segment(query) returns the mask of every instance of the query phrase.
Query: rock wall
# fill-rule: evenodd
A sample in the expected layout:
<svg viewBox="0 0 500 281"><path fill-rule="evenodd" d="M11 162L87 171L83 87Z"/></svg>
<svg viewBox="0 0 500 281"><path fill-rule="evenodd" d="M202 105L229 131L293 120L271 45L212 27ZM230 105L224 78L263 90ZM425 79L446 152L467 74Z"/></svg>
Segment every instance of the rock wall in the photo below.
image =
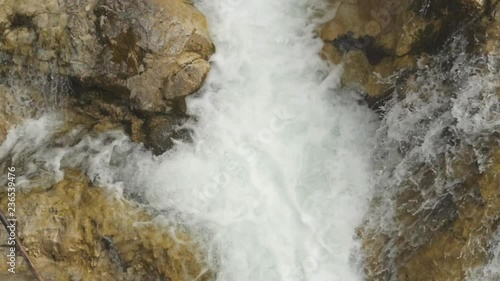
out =
<svg viewBox="0 0 500 281"><path fill-rule="evenodd" d="M454 0L450 1L427 1L353 0L336 2L338 8L336 17L323 26L319 33L325 42L323 57L335 63L343 63L345 71L341 80L344 86L357 88L364 93L366 102L381 114L381 126L377 133L378 143L374 157L374 164L379 174L369 212L358 233L362 242L366 280L444 281L455 280L499 280L499 274L483 275L477 274L478 270L495 259L493 253L500 220L500 181L498 174L500 159L498 153L500 78L499 34L500 22L499 1Z"/></svg>
<svg viewBox="0 0 500 281"><path fill-rule="evenodd" d="M0 0L0 144L5 141L8 130L30 118L37 118L51 111L59 112L58 132L45 144L47 148L77 144L85 138L114 130L125 131L133 141L142 143L156 154L164 153L172 144L172 138L189 139L188 132L175 130L187 117L184 98L200 88L210 69L209 58L215 50L210 38L205 16L186 0L53 0L43 1L21 0ZM52 185L54 176L43 169L30 171L26 161L34 151L28 149L17 156L20 170L35 187L28 192L18 192L18 235L45 280L212 280L212 275L205 268L196 246L187 233L178 227L163 225L154 219L156 215L139 206L91 184L78 170L66 170L64 180ZM0 256L0 280L34 280L27 267L19 256L17 275L7 274L5 255ZM5 167L16 152L4 150L0 156L0 167ZM6 206L6 195L0 187L0 208ZM6 232L0 228L0 241L6 241Z"/></svg>

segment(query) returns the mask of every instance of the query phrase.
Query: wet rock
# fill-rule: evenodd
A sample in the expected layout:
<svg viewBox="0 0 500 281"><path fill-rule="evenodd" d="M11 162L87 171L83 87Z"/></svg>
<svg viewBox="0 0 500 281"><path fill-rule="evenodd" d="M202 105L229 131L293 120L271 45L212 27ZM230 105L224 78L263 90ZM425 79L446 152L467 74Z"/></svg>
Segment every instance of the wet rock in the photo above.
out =
<svg viewBox="0 0 500 281"><path fill-rule="evenodd" d="M174 144L174 140L184 141L189 140L189 134L184 130L177 128L182 124L181 120L177 120L174 118L167 116L156 115L158 116L153 116L147 117L144 126L144 131L146 135L146 145L155 153L160 153L171 148Z"/></svg>
<svg viewBox="0 0 500 281"><path fill-rule="evenodd" d="M112 130L120 130L125 132L131 137L132 141L142 143L156 155L161 154L172 147L174 143L173 140L186 141L190 140L188 132L178 129L188 117L185 113L185 103L183 97L172 100L170 106L176 114L148 113L136 114L127 104L120 100L113 99L99 91L89 91L71 101L74 101L70 106L73 110L66 113L66 119L70 122L76 124L83 124L89 130L94 133L102 133Z"/></svg>
<svg viewBox="0 0 500 281"><path fill-rule="evenodd" d="M500 39L498 10L499 1L456 0L452 1L394 1L384 0L364 1L341 1L350 7L338 10L337 17L323 26L319 34L325 41L323 56L335 63L344 63L343 86L354 87L365 93L368 105L380 113L382 125L377 134L378 140L374 164L382 175L365 221L358 233L362 241L366 280L400 280L423 281L465 280L480 267L492 262L491 249L499 225L500 209L497 175L500 161L497 140L500 129L493 120L498 120L499 46ZM490 280L478 275L468 280ZM384 56L373 56L373 50L382 50L376 53Z"/></svg>
<svg viewBox="0 0 500 281"><path fill-rule="evenodd" d="M500 161L497 141L500 130L498 123L498 78L500 58L492 53L468 53L467 39L461 38L437 55L426 55L418 59L415 69L397 78L400 82L392 84L391 96L384 101L380 127L377 135L378 143L374 156L374 163L380 176L366 221L359 232L363 245L366 280L491 280L478 278L467 279L470 273L492 261L490 241L494 240L499 224L500 210L498 200L498 179L496 175Z"/></svg>
<svg viewBox="0 0 500 281"><path fill-rule="evenodd" d="M486 263L488 259L488 243L498 226L498 218L500 214L500 194L498 190L498 184L499 180L497 171L500 167L500 155L497 150L493 160L494 164L485 173L480 173L476 167L457 167L457 175L465 179L464 184L460 187L461 191L456 193L453 197L440 203L448 202L453 205L445 206L437 206L430 214L420 214L415 216L410 208L400 214L397 223L402 224L400 228L421 235L428 236L427 243L413 243L408 240L410 233L402 233L396 234L399 238L392 237L379 233L371 233L370 230L361 234L363 238L366 257L367 280L384 280L388 279L420 281L429 280L464 280L473 269ZM414 195L408 194L407 202L419 199ZM432 225L433 222L446 222L442 225ZM417 230L423 225L427 226L427 230ZM391 258L394 261L391 268Z"/></svg>
<svg viewBox="0 0 500 281"><path fill-rule="evenodd" d="M30 257L44 278L49 281L84 280L167 280L178 281L195 279L200 280L211 280L211 273L207 271L194 244L190 239L188 233L178 230L174 233L159 220L155 220L149 212L137 205L123 199L119 199L117 195L90 184L88 179L75 170L67 170L63 181L56 183L47 190L43 188L35 188L28 192L17 192L17 201L18 235ZM27 266L19 259L19 278L24 274L29 275ZM0 272L6 272L5 255L0 255ZM0 206L6 206L6 198L5 194L0 197ZM2 229L0 239L6 239L6 232Z"/></svg>
<svg viewBox="0 0 500 281"><path fill-rule="evenodd" d="M486 30L487 37L484 49L485 52L493 54L497 54L500 53L500 41L497 39L500 38L500 9L496 9L491 11L491 16L488 20L488 24L487 31Z"/></svg>
<svg viewBox="0 0 500 281"><path fill-rule="evenodd" d="M163 92L163 84L170 82L180 84L174 79L186 81L186 85L197 85L176 88L180 95L188 95L198 88L209 69L207 60L214 50L208 35L205 17L192 6L182 1L168 0L150 2L146 1L69 1L47 1L42 4L32 5L31 1L23 1L7 1L2 5L3 13L3 39L1 40L0 51L11 57L8 68L15 69L31 68L50 75L66 75L86 86L93 86L107 90L118 97L127 98L138 80L161 80L159 84L142 91L143 97L155 96L156 91ZM137 109L148 111L153 109L135 102ZM156 99L159 109L166 101ZM186 76L183 72L193 73L193 77ZM189 67L184 66L189 63Z"/></svg>
<svg viewBox="0 0 500 281"><path fill-rule="evenodd" d="M377 98L381 99L390 93L391 86L385 80L393 74L405 71L414 71L418 57L429 55L434 55L444 50L458 35L462 35L468 43L467 52L480 52L483 46L488 46L483 50L490 52L494 50L498 40L488 39L496 35L492 16L499 1L460 0L448 1L441 1L407 0L403 1L385 0L361 0L357 1L340 1L336 17L324 25L320 31L320 36L325 42L323 56L336 64L344 62L346 71L341 81L343 85L358 84L371 99ZM361 53L367 60L357 59L353 62L351 57L358 57L349 53ZM351 75L359 72L359 75Z"/></svg>
<svg viewBox="0 0 500 281"><path fill-rule="evenodd" d="M9 129L17 124L21 123L24 119L35 116L37 115L37 111L42 110L44 105L44 100L43 95L39 90L28 87L22 89L9 87L5 85L0 84L0 95L1 99L0 106L0 142L4 141Z"/></svg>
<svg viewBox="0 0 500 281"><path fill-rule="evenodd" d="M88 102L70 101L70 105L86 104L86 110L80 110L81 114L91 112L92 117L106 120L119 124L127 120L135 128L139 128L136 121L147 115L158 114L173 116L185 114L178 111L178 100L197 91L201 86L210 68L207 60L215 50L209 36L205 16L191 4L181 0L157 0L153 1L133 0L120 1L104 0L63 1L50 0L42 2L3 0L0 10L0 78L6 84L11 80L25 81L28 85L34 76L44 79L67 79L69 85L65 92L43 91L46 97L71 94L67 99L91 99L99 93L100 104L117 105L121 113L115 114L100 107L89 110ZM34 86L43 87L44 81ZM96 115L97 111L102 111L101 117Z"/></svg>

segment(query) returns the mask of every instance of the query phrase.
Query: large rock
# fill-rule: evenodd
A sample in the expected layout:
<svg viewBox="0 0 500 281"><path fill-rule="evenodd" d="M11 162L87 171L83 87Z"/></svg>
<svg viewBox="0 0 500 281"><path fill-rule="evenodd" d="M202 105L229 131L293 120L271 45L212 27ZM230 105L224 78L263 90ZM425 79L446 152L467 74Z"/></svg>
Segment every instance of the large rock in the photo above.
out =
<svg viewBox="0 0 500 281"><path fill-rule="evenodd" d="M480 13L472 20L464 16L464 22L451 33L449 40L440 41L439 36L433 37L434 44L414 45L423 51L404 55L417 62L406 71L402 71L390 81L389 97L381 102L381 125L376 135L378 142L374 156L374 165L377 170L377 182L366 221L358 231L362 241L366 280L446 281L451 280L498 280L498 273L491 278L481 272L486 265L495 261L500 213L498 168L500 163L498 137L500 132L499 89L500 57L495 46L498 41L498 19ZM477 41L471 40L467 25L480 27L475 34ZM357 57L357 61L363 62L360 52L350 51L345 57ZM437 16L433 20L446 21L447 14ZM370 75L369 71L364 70L364 75ZM354 69L345 73L357 73Z"/></svg>
<svg viewBox="0 0 500 281"><path fill-rule="evenodd" d="M335 63L343 63L345 69L342 79L343 86L356 87L366 94L366 101L381 114L381 125L377 133L378 144L375 149L374 162L378 177L369 211L358 233L361 240L366 280L437 281L460 280L500 280L498 272L487 272L488 264L496 270L498 258L500 199L498 170L500 162L498 139L500 132L499 90L500 80L500 24L499 1L453 0L449 1L429 0L396 1L388 0L341 0L336 17L322 27L319 34L325 41L323 56Z"/></svg>
<svg viewBox="0 0 500 281"><path fill-rule="evenodd" d="M368 96L368 100L372 101L388 95L391 91L391 82L399 77L403 77L415 70L418 58L436 54L442 51L452 42L456 35L464 36L468 45L467 52L490 52L497 41L488 36L485 30L489 29L490 35L496 32L492 27L498 24L492 15L499 1L454 0L450 1L442 1L406 0L402 1L386 0L355 0L353 1L339 1L336 17L325 24L320 31L320 35L326 43L322 55L335 63L344 62L346 70L342 78L342 85L360 87Z"/></svg>
<svg viewBox="0 0 500 281"><path fill-rule="evenodd" d="M170 280L174 281L195 280L212 280L211 272L207 271L192 240L186 232L178 230L173 233L169 226L163 224L158 220L154 220L152 214L137 205L118 197L112 193L91 185L88 178L84 177L77 171L68 170L64 180L55 184L49 189L34 189L29 192L17 192L16 197L16 213L18 221L18 236L35 266L46 281L86 280L101 281L116 280ZM29 274L29 270L22 258L18 256L18 266L15 280L35 280ZM3 253L0 257L0 277L4 280L2 274L7 271L6 257ZM0 196L0 206L4 212L7 205L7 196L3 192ZM0 239L7 242L7 234L3 227L0 230Z"/></svg>
<svg viewBox="0 0 500 281"><path fill-rule="evenodd" d="M183 0L52 0L44 1L22 0L0 0L0 140L4 155L16 155L14 162L25 163L38 149L23 129L8 137L22 148L22 152L5 141L8 130L30 118L37 118L51 111L63 112L55 118L43 119L54 124L55 132L48 133L46 138L39 139L47 148L72 146L87 138L118 129L127 132L133 141L141 142L159 155L172 146L172 138L189 139L187 132L176 132L176 127L186 118L184 98L200 88L210 68L208 59L215 49L209 38L205 17L191 4ZM30 182L24 181L25 185L46 187L17 193L18 236L45 280L173 280L212 280L211 272L207 272L193 241L185 231L170 225L163 225L154 219L154 215L143 208L91 184L87 178L75 171L65 171L65 179L47 188L63 173L46 172L43 167L31 173L20 163L19 168ZM25 262L19 257L17 275L6 274L6 257L2 254L0 258L0 280L34 280ZM0 187L0 208L5 211L7 197ZM43 125L30 121L34 130L43 135ZM11 156L0 161L1 168L11 164ZM5 241L7 233L0 228L0 240Z"/></svg>
<svg viewBox="0 0 500 281"><path fill-rule="evenodd" d="M433 280L437 281L464 280L476 269L484 265L493 258L489 253L495 245L491 243L497 234L498 222L500 215L500 193L498 189L500 162L500 153L496 148L490 161L494 163L485 172L480 172L472 151L464 151L464 155L457 155L455 159L453 175L449 175L449 182L455 182L455 187L446 187L454 191L447 194L440 193L436 186L439 176L434 173L442 173L450 167L444 166L435 172L430 169L436 169L428 164L416 169L418 173L423 173L427 180L420 180L416 183L408 182L417 178L416 174L398 188L403 190L390 200L395 204L394 225L390 227L386 225L365 225L360 232L363 242L367 280L401 280L420 281ZM386 214L371 215L371 219L377 216L387 216L376 219L377 223L390 220L390 210L386 209ZM375 212L381 206L372 206L371 211ZM484 280L482 276L478 276L476 280ZM384 228L392 230L387 232L383 231ZM444 197L436 200L437 195ZM427 204L433 203L432 207Z"/></svg>
<svg viewBox="0 0 500 281"><path fill-rule="evenodd" d="M184 118L184 98L200 88L210 68L207 60L215 50L208 33L206 19L192 4L182 0L100 0L64 1L0 0L0 79L0 83L12 88L11 81L25 81L26 85L37 88L47 97L59 96L53 100L69 100L69 111L82 104L87 108L81 112L92 116L128 126L136 126L137 120L149 115L161 115ZM105 112L96 117L100 109L87 107L92 99L99 99L98 103L110 108L125 108L130 114L125 118L116 118ZM136 139L142 141L148 138Z"/></svg>

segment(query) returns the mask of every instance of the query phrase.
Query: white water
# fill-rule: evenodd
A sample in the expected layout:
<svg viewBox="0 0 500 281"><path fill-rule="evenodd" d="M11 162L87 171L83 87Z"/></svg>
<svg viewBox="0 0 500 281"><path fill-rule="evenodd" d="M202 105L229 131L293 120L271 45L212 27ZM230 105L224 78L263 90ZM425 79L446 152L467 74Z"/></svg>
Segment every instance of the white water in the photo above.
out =
<svg viewBox="0 0 500 281"><path fill-rule="evenodd" d="M359 225L365 212L370 188L370 140L375 126L371 126L372 115L347 97L340 97L332 90L338 83L338 69L329 69L319 57L322 41L313 38L312 9L299 0L261 0L243 1L212 0L200 2L198 6L207 16L218 52L213 58L213 68L200 97L189 99L188 106L191 113L200 117L195 127L194 145L179 145L170 153L158 159L143 173L139 171L135 176L143 179L147 198L154 207L180 211L173 220L179 220L197 230L208 250L219 281L264 281L283 280L346 281L363 279L355 265L355 227Z"/></svg>
<svg viewBox="0 0 500 281"><path fill-rule="evenodd" d="M348 94L341 95L334 90L338 83L340 69L327 66L318 56L323 43L314 37L313 7L325 10L319 1L307 4L300 0L209 0L196 4L207 16L218 52L213 57L213 69L199 96L188 99L188 110L198 121L187 124L195 133L192 144L179 143L174 149L159 157L135 148L124 137L114 136L114 142L105 141L105 136L96 139L86 138L75 147L54 149L51 153L44 150L44 160L57 159L47 169L59 170L61 160L72 164L88 162L88 151L101 151L84 166L90 176L101 184L142 192L153 207L166 211L168 223L187 226L201 242L218 281L307 281L361 281L355 231L367 209L367 202L370 195L370 156L374 131L374 116ZM11 133L9 143L15 142L16 135ZM3 149L12 150L5 144Z"/></svg>

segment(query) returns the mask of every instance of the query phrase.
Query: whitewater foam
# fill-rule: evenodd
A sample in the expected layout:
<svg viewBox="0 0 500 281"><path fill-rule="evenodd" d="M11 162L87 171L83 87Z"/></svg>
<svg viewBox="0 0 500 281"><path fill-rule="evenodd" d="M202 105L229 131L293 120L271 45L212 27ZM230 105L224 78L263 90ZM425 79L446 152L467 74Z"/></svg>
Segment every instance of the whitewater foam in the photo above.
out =
<svg viewBox="0 0 500 281"><path fill-rule="evenodd" d="M300 1L259 0L251 1L221 1L200 1L197 6L207 15L218 53L212 58L213 68L201 94L188 100L190 114L198 116L197 123L185 125L195 129L194 144L179 144L171 151L155 160L155 165L148 165L148 171L136 173L136 177L145 179L141 184L150 203L157 208L170 210L170 223L180 222L196 232L206 248L210 264L217 274L217 280L361 280L360 271L353 266L356 246L354 228L361 223L370 189L370 140L374 129L373 116L367 109L357 105L357 101L346 96L338 96L333 89L338 85L340 69L328 67L318 56L323 43L314 36L315 23L310 20L315 10L323 7Z"/></svg>
<svg viewBox="0 0 500 281"><path fill-rule="evenodd" d="M204 250L210 270L215 271L217 281L267 281L282 280L347 281L362 280L355 231L367 209L367 201L370 196L371 178L370 156L377 122L375 116L354 97L354 93L337 93L341 67L327 65L319 56L323 43L314 33L318 24L313 18L328 9L323 1L281 0L212 0L195 3L207 15L217 52L212 58L212 70L201 92L187 100L189 114L196 117L183 126L193 131L192 144L179 141L173 149L157 157L131 142L121 133L111 132L98 137L85 137L77 145L45 146L24 162L47 162L45 169L55 172L57 180L63 167L80 167L96 184L143 196L146 202L162 212L168 224L186 227L194 234ZM5 153L12 155L12 149L5 147Z"/></svg>

